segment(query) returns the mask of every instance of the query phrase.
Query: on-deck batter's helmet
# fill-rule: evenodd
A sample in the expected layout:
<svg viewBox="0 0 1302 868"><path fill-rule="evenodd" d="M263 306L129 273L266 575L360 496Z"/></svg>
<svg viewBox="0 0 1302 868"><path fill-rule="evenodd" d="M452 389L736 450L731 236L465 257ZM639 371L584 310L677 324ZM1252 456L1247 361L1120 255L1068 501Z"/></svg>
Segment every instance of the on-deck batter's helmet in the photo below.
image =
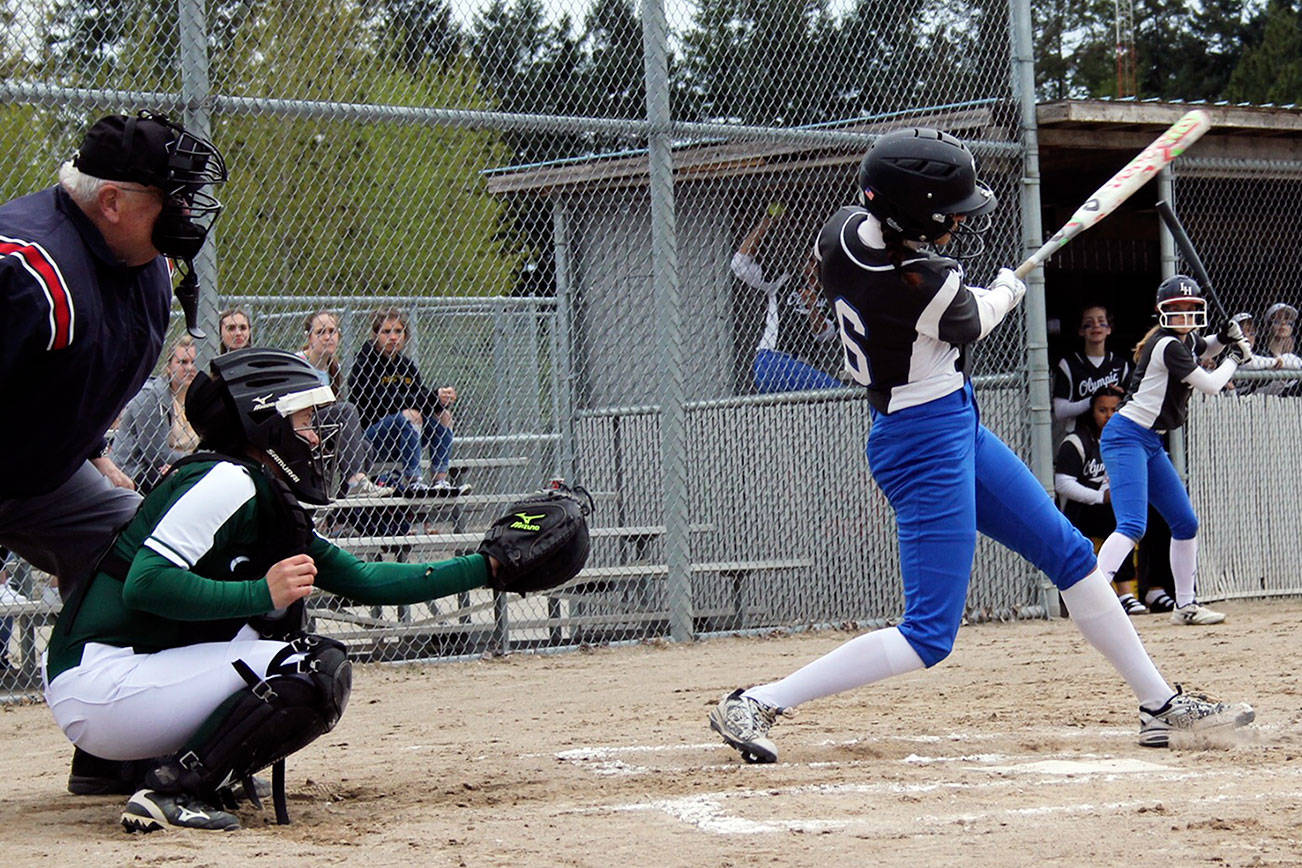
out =
<svg viewBox="0 0 1302 868"><path fill-rule="evenodd" d="M1159 325L1164 328L1170 328L1173 324L1171 317L1178 315L1193 315L1193 328L1205 328L1207 324L1206 301L1203 297L1198 283L1192 278L1186 275L1176 274L1163 281L1157 291L1156 306L1159 316ZM1171 306L1178 302L1196 302L1197 306L1192 309L1176 309Z"/></svg>
<svg viewBox="0 0 1302 868"><path fill-rule="evenodd" d="M927 128L909 128L888 133L875 142L861 162L856 176L860 203L888 229L906 239L927 242L949 234L962 237L968 246L976 243L981 246L980 236L989 226L988 218L982 225L959 224L955 216L979 217L990 213L998 202L989 187L977 179L975 161L971 151L958 139L939 130ZM965 249L966 255L978 255L980 250Z"/></svg>
<svg viewBox="0 0 1302 868"><path fill-rule="evenodd" d="M228 178L223 156L210 141L187 130L164 115L141 111L136 116L110 115L98 120L87 132L72 162L84 174L105 180L133 182L160 188L164 195L164 207L154 225L152 244L163 254L177 259L190 260L197 255L222 208L220 202L202 187L220 185Z"/></svg>
<svg viewBox="0 0 1302 868"><path fill-rule="evenodd" d="M289 417L301 409L334 403L335 397L330 387L322 384L315 369L306 360L284 350L247 348L217 357L211 362L210 373L198 372L188 389L185 404L186 415L201 439L201 448L244 458L248 446L256 447L279 472L295 495L306 503L327 504L334 489L331 473L333 440L339 426L313 424L319 441L314 446L293 425Z"/></svg>

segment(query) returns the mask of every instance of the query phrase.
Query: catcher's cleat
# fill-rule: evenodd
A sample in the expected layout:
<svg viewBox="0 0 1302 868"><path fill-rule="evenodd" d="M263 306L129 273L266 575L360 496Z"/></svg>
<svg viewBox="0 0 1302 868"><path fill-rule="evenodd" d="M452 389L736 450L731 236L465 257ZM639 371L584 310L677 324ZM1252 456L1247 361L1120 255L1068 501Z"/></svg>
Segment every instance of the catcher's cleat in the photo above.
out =
<svg viewBox="0 0 1302 868"><path fill-rule="evenodd" d="M98 757L75 747L67 787L70 793L77 795L131 795L141 788L145 773L153 766L154 760L113 761Z"/></svg>
<svg viewBox="0 0 1302 868"><path fill-rule="evenodd" d="M1186 605L1175 607L1171 613L1171 620L1174 624L1200 626L1216 624L1225 621L1226 617L1224 613L1213 610L1194 601Z"/></svg>
<svg viewBox="0 0 1302 868"><path fill-rule="evenodd" d="M136 792L128 802L120 820L126 831L152 832L156 830L174 828L220 831L236 830L240 828L238 818L233 814L214 808L195 796L182 793L170 794L148 789L143 789Z"/></svg>
<svg viewBox="0 0 1302 868"><path fill-rule="evenodd" d="M1216 701L1204 695L1184 693L1178 684L1177 691L1160 709L1150 711L1141 706L1139 744L1148 747L1167 747L1171 731L1202 732L1225 727L1242 727L1255 720L1255 711L1245 703L1234 704Z"/></svg>
<svg viewBox="0 0 1302 868"><path fill-rule="evenodd" d="M766 705L743 695L743 689L739 688L721 700L708 714L709 726L722 737L725 743L737 750L747 763L774 763L777 759L777 748L767 735L779 714L790 714L788 710Z"/></svg>

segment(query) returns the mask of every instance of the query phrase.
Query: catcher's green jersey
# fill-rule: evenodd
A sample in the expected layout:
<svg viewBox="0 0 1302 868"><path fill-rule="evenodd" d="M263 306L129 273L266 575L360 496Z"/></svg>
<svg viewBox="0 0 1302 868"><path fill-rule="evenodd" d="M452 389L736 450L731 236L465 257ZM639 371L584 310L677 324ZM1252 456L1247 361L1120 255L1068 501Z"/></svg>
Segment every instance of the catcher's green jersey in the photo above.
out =
<svg viewBox="0 0 1302 868"><path fill-rule="evenodd" d="M102 571L92 578L80 606L66 606L58 619L48 648L47 679L80 664L84 644L91 642L136 649L137 654L232 638L249 618L266 614L274 608L264 574L248 575L250 564L266 562L267 536L282 529L277 495L264 474L227 461L198 462L180 466L146 497L135 516L115 542L115 552L131 565L124 582ZM488 577L487 560L477 553L433 564L364 563L314 533L307 550L317 569L315 585L364 604L410 604L483 586Z"/></svg>

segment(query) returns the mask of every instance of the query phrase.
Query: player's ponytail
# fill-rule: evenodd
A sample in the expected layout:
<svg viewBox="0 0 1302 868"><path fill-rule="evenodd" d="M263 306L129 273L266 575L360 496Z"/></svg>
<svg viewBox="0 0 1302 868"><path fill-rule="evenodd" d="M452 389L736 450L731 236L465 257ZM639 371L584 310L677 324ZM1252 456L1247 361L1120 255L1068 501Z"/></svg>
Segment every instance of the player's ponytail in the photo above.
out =
<svg viewBox="0 0 1302 868"><path fill-rule="evenodd" d="M1149 330L1139 341L1134 348L1133 357L1137 363L1140 359L1144 347L1152 336L1160 329L1161 325L1154 325Z"/></svg>

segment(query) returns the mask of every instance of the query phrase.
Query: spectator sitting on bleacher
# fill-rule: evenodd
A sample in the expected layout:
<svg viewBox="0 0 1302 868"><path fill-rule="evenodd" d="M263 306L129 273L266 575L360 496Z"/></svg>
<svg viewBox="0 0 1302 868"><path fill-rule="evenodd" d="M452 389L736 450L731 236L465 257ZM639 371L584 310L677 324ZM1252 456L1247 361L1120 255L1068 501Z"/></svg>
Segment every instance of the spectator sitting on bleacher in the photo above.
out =
<svg viewBox="0 0 1302 868"><path fill-rule="evenodd" d="M1302 369L1302 358L1295 353L1295 327L1298 316L1298 310L1290 304L1278 302L1268 308L1264 317L1264 326L1260 341L1253 344L1254 356L1263 356L1274 360L1272 367L1276 369ZM1288 380L1272 380L1260 384L1256 390L1256 394L1284 395L1297 393L1298 381Z"/></svg>
<svg viewBox="0 0 1302 868"><path fill-rule="evenodd" d="M219 329L220 343L219 352L223 354L250 346L251 340L251 321L248 314L242 309L237 307L223 311L219 315Z"/></svg>
<svg viewBox="0 0 1302 868"><path fill-rule="evenodd" d="M401 487L416 492L448 495L469 493L469 486L454 486L447 479L453 441L451 407L458 395L453 387L440 387L436 396L425 387L416 364L402 353L408 337L408 322L401 311L392 308L375 313L371 327L373 339L362 345L355 359L348 380L349 396L359 411L366 439L370 442L376 462L397 461L401 466L400 475L392 482ZM429 449L433 486L426 484L421 465L422 445Z"/></svg>
<svg viewBox="0 0 1302 868"><path fill-rule="evenodd" d="M199 439L185 416L184 403L187 389L195 374L196 349L192 337L183 334L172 346L164 373L148 381L126 406L120 418L117 431L113 438L110 455L115 464L135 482L138 491L146 493L154 488L176 460L194 451Z"/></svg>
<svg viewBox="0 0 1302 868"><path fill-rule="evenodd" d="M352 402L340 400L318 409L316 416L322 425L338 426L336 461L343 484L341 494L346 497L373 497L391 495L394 488L376 485L362 469L369 463L369 445L363 436L358 408ZM337 352L341 335L339 319L334 313L326 310L320 310L309 315L304 322L305 342L298 355L308 361L317 371L322 384L330 386L336 395L341 394L343 383Z"/></svg>

